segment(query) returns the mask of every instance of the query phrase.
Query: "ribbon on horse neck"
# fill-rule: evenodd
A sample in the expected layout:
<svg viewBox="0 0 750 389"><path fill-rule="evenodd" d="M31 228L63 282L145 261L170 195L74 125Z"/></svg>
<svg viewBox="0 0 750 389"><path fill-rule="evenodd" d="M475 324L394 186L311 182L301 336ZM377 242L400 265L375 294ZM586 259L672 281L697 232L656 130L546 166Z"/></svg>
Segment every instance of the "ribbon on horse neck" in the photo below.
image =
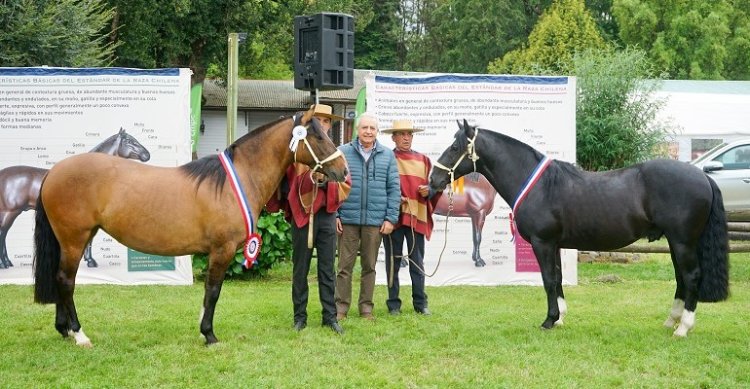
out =
<svg viewBox="0 0 750 389"><path fill-rule="evenodd" d="M511 234L511 242L513 242L515 238L515 233L517 229L514 216L518 208L528 194L540 178L552 161L552 159L546 156L544 156L523 184L517 195L509 215Z"/></svg>
<svg viewBox="0 0 750 389"><path fill-rule="evenodd" d="M450 177L450 181L451 183L456 180L454 174L457 167L463 160L466 156L472 161L473 165L473 171L476 172L476 162L479 158L476 152L475 142L479 131L479 127L476 127L474 136L470 139L468 139L467 147L466 151L462 154L451 168L446 167L437 161L434 164L435 166L448 172ZM452 185L449 193L452 197L453 189Z"/></svg>
<svg viewBox="0 0 750 389"><path fill-rule="evenodd" d="M236 171L227 151L225 151L219 154L219 158L226 173L232 187L233 191L242 211L243 218L247 233L247 237L243 252L245 259L243 265L247 270L257 263L257 257L260 252L260 248L262 241L261 236L254 232L251 210L247 202L247 198L243 189L242 185L238 179Z"/></svg>

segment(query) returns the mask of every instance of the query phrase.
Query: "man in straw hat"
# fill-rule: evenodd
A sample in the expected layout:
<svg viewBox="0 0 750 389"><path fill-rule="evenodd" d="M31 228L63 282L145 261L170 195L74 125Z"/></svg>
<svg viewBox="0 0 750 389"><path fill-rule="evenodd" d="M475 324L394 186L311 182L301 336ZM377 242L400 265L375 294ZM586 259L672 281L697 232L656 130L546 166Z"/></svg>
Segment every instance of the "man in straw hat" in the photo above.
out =
<svg viewBox="0 0 750 389"><path fill-rule="evenodd" d="M319 289L319 296L322 307L322 325L329 327L339 335L344 332L337 320L334 297L335 285L335 254L337 245L336 222L337 210L348 195L351 181L348 176L345 183L325 182L325 176L317 172L311 175L311 170L307 165L295 163L285 172L288 185L288 195L280 197L278 205L273 200L266 206L270 211L283 207L285 211L285 216L291 224L293 252L292 256L293 270L292 299L294 312L294 329L301 332L307 325L308 277L314 247L317 251L317 274ZM332 106L318 104L311 107L324 132L330 131L332 120L341 120L343 117L332 114Z"/></svg>
<svg viewBox="0 0 750 389"><path fill-rule="evenodd" d="M413 134L424 130L415 128L411 120L395 120L391 128L382 130L383 134L390 134L396 146L394 151L400 175L401 203L399 218L392 234L384 240L386 255L386 268L388 284L388 298L386 303L391 315L401 314L401 300L399 296L399 274L401 258L408 259L412 288L413 309L419 314L430 315L425 287L424 257L425 237L429 240L433 226L432 216L435 204L440 194L430 193L428 178L432 166L428 157L412 149ZM407 243L407 255L402 255L404 238Z"/></svg>
<svg viewBox="0 0 750 389"><path fill-rule="evenodd" d="M375 270L378 253L383 236L391 233L398 218L400 195L398 170L393 152L377 141L378 125L377 117L370 113L365 112L359 116L357 139L339 147L348 162L352 181L351 193L339 210L339 219L337 219L337 230L340 234L338 271L336 279L336 294L337 318L341 320L347 317L352 301L352 273L358 253L360 254L361 273L358 306L360 316L367 320L374 320L373 311L374 304Z"/></svg>

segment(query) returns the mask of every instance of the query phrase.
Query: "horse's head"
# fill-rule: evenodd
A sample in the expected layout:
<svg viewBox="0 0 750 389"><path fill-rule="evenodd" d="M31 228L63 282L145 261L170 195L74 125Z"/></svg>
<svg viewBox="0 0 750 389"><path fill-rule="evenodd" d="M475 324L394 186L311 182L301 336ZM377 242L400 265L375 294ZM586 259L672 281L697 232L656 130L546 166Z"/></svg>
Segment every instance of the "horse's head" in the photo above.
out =
<svg viewBox="0 0 750 389"><path fill-rule="evenodd" d="M457 122L459 129L455 134L453 143L442 153L431 172L430 179L430 185L433 190L437 191L442 190L452 181L468 173L476 170L475 162L478 158L475 153L474 147L474 143L477 133L477 128L468 124L466 120L462 122Z"/></svg>
<svg viewBox="0 0 750 389"><path fill-rule="evenodd" d="M122 128L121 128L118 134L120 141L118 148L115 155L125 158L132 159L138 159L143 162L150 160L150 154L148 150Z"/></svg>
<svg viewBox="0 0 750 389"><path fill-rule="evenodd" d="M298 142L295 154L295 161L309 166L315 171L320 171L326 175L329 179L340 182L344 181L348 173L348 169L346 161L342 154L328 136L323 130L318 119L314 117L314 105L308 112L295 114L295 120L293 132L293 139L297 136L296 132L300 126L305 129L305 135L302 142Z"/></svg>

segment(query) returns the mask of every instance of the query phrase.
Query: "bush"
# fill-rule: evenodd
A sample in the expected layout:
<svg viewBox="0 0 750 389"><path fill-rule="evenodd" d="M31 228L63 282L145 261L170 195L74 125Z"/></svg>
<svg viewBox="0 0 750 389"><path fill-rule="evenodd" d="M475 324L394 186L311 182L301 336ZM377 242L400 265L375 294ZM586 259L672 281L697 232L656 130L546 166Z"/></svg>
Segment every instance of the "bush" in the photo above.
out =
<svg viewBox="0 0 750 389"><path fill-rule="evenodd" d="M242 252L243 246L236 252L233 260L226 272L227 278L239 278L263 276L276 264L290 259L292 250L291 233L291 227L284 217L283 212L269 213L263 210L257 222L257 229L262 239L261 252L255 265L249 270L244 269L242 265L245 259ZM205 277L208 266L208 256L204 254L195 254L192 263L197 277Z"/></svg>

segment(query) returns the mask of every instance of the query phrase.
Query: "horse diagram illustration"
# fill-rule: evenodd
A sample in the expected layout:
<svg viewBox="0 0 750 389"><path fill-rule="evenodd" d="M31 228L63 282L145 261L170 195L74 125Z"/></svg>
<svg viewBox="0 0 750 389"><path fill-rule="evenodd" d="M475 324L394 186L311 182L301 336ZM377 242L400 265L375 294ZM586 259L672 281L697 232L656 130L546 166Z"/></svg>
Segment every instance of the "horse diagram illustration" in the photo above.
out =
<svg viewBox="0 0 750 389"><path fill-rule="evenodd" d="M449 216L462 217L470 217L472 224L472 240L473 244L472 259L476 267L482 267L486 265L485 261L481 257L480 248L482 237L482 232L487 215L492 211L497 193L492 186L484 176L478 173L471 173L465 176L463 187L463 193L454 192L453 199L453 208ZM434 213L438 215L448 216L449 202L447 194L443 194L439 199L436 205Z"/></svg>
<svg viewBox="0 0 750 389"><path fill-rule="evenodd" d="M41 183L48 169L29 166L19 165L5 168L0 170L0 270L13 266L7 249L6 240L9 230L18 216L23 212L35 208L39 194ZM146 163L150 158L150 152L134 138L121 128L119 132L109 137L90 151L113 155L128 159L136 159ZM98 266L92 255L90 243L86 248L83 256L89 268Z"/></svg>

